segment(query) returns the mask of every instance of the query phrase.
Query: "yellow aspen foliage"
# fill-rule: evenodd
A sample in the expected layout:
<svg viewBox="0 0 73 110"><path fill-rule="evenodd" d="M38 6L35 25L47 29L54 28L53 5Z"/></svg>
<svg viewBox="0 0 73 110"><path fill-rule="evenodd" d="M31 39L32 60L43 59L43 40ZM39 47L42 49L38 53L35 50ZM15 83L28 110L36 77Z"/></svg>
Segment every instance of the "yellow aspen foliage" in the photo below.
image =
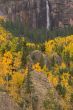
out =
<svg viewBox="0 0 73 110"><path fill-rule="evenodd" d="M13 59L12 54L9 50L8 52L5 52L3 59L3 64L8 64L8 65L12 64L12 57Z"/></svg>
<svg viewBox="0 0 73 110"><path fill-rule="evenodd" d="M62 86L65 86L67 88L69 84L68 83L70 74L68 73L63 73L63 75L61 77L61 82Z"/></svg>
<svg viewBox="0 0 73 110"><path fill-rule="evenodd" d="M33 43L27 42L26 45L28 48L35 48L37 46Z"/></svg>
<svg viewBox="0 0 73 110"><path fill-rule="evenodd" d="M48 79L51 84L55 87L56 87L59 81L59 80L58 76L51 75L53 74L50 72L48 74Z"/></svg>
<svg viewBox="0 0 73 110"><path fill-rule="evenodd" d="M54 67L54 73L58 72L59 70L59 65L56 64Z"/></svg>
<svg viewBox="0 0 73 110"><path fill-rule="evenodd" d="M24 80L26 75L27 70L26 68L25 73L22 73L25 71L21 72L15 72L12 76L12 80L9 81L9 85L10 85L8 89L9 91L9 93L14 99L16 101L19 103L21 101L20 92L19 92Z"/></svg>
<svg viewBox="0 0 73 110"><path fill-rule="evenodd" d="M48 75L48 67L47 69L46 65L44 65L42 70L44 74Z"/></svg>
<svg viewBox="0 0 73 110"><path fill-rule="evenodd" d="M55 42L53 40L49 40L51 41L45 42L45 51L48 55L53 53Z"/></svg>
<svg viewBox="0 0 73 110"><path fill-rule="evenodd" d="M23 73L25 77L28 73L28 67L26 67L23 72Z"/></svg>
<svg viewBox="0 0 73 110"><path fill-rule="evenodd" d="M62 61L60 68L65 69L66 68L66 64L63 62Z"/></svg>
<svg viewBox="0 0 73 110"><path fill-rule="evenodd" d="M43 72L42 71L41 67L39 63L35 63L37 64L33 64L32 69L35 70L35 71L41 73L39 72Z"/></svg>
<svg viewBox="0 0 73 110"><path fill-rule="evenodd" d="M4 28L0 26L0 44L7 42L10 38L11 40L12 34L6 31L5 28Z"/></svg>
<svg viewBox="0 0 73 110"><path fill-rule="evenodd" d="M7 75L5 74L11 74L11 68L13 60L12 54L9 50L8 52L5 52L3 58L2 62L3 68L3 74Z"/></svg>
<svg viewBox="0 0 73 110"><path fill-rule="evenodd" d="M52 76L53 78L52 72L48 72L48 78L49 82L52 82Z"/></svg>
<svg viewBox="0 0 73 110"><path fill-rule="evenodd" d="M18 53L14 53L14 65L13 65L15 69L18 69L20 66L22 62L21 63L21 59L22 57L21 52L16 52Z"/></svg>
<svg viewBox="0 0 73 110"><path fill-rule="evenodd" d="M73 57L73 42L71 42L66 46L65 47L64 51L67 52L69 52L71 57L72 55Z"/></svg>
<svg viewBox="0 0 73 110"><path fill-rule="evenodd" d="M2 57L0 55L0 73L1 77L3 73L3 66L2 61Z"/></svg>
<svg viewBox="0 0 73 110"><path fill-rule="evenodd" d="M17 72L13 74L12 77L12 83L15 85L19 86L23 83L24 79L24 75L18 72Z"/></svg>
<svg viewBox="0 0 73 110"><path fill-rule="evenodd" d="M53 76L52 81L53 86L56 87L57 86L59 81L58 76Z"/></svg>
<svg viewBox="0 0 73 110"><path fill-rule="evenodd" d="M0 85L4 85L4 81L1 75L0 77Z"/></svg>

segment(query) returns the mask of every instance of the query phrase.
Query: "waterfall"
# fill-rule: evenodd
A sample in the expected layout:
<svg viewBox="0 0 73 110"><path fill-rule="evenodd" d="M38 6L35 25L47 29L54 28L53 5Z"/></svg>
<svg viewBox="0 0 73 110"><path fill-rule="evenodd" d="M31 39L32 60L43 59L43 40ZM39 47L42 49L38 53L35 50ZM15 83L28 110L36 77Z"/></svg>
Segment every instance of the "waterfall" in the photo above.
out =
<svg viewBox="0 0 73 110"><path fill-rule="evenodd" d="M50 14L49 7L48 0L46 0L46 12L47 18L46 16L47 20L47 25L46 27L49 31L50 25Z"/></svg>

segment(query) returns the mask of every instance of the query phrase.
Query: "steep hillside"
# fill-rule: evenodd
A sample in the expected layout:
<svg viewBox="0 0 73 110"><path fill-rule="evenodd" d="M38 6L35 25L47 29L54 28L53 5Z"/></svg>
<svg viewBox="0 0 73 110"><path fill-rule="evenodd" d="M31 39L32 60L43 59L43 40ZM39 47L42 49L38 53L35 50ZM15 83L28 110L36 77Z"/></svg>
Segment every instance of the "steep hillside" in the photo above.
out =
<svg viewBox="0 0 73 110"><path fill-rule="evenodd" d="M36 43L36 44L31 42L27 42L24 37L16 37L14 36L3 27L1 25L0 30L0 76L0 92L1 90L0 99L1 107L4 107L0 109L3 110L5 109L3 108L9 107L6 109L9 109L13 107L16 107L16 109L14 110L17 110L17 105L13 103L15 102L20 106L21 110L56 110L72 110L73 108L72 101L73 103L73 35L65 37L59 37L52 40L45 41L45 43L44 44L40 44ZM7 106L1 106L6 103ZM9 96L7 95L8 93L9 95ZM1 91L6 91L4 92ZM9 101L12 100L11 102Z"/></svg>
<svg viewBox="0 0 73 110"><path fill-rule="evenodd" d="M73 35L69 35L64 37L60 37L52 39L48 39L48 40L42 43L40 41L39 43L35 41L36 43L33 42L25 38L28 38L28 36L26 37L21 37L23 36L18 37L13 34L10 29L13 31L13 26L11 23L9 29L7 29L4 25L4 23L9 23L7 22L6 21L6 17L2 16L0 16L0 109L3 110L20 110L18 109L25 110L73 110ZM43 38L38 37L41 41ZM15 34L17 29L18 28L15 28ZM37 38L37 33L35 37ZM31 38L33 37L32 35Z"/></svg>

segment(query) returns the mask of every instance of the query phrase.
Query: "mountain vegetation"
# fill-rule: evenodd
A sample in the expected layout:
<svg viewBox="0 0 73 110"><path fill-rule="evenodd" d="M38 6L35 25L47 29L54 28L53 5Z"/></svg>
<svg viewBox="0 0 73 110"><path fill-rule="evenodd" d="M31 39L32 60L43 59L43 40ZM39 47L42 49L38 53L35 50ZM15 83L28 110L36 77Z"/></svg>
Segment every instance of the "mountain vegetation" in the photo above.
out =
<svg viewBox="0 0 73 110"><path fill-rule="evenodd" d="M26 37L21 34L18 36L14 34L15 32L19 32L16 27L14 30L12 24L7 26L12 26L11 28L9 27L7 28L6 22L4 22L4 18L0 18L0 96L3 93L7 94L9 99L9 97L21 107L18 107L22 110L73 110L73 63L73 35L69 35L69 33L67 36L63 37L62 36L51 39L45 38L45 41L41 43L40 41L41 37L36 34L34 37L37 40L33 40L33 36L32 35L32 39L30 41L31 33L28 37L28 33ZM46 34L49 36L49 33ZM12 31L13 28L13 32ZM1 104L1 100L0 102Z"/></svg>

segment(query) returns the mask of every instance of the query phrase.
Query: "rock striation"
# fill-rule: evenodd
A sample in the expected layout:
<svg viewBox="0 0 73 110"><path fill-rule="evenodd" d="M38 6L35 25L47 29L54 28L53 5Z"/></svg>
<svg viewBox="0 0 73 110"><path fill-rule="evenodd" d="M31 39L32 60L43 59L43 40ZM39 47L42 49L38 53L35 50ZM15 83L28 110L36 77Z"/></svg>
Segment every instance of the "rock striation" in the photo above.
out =
<svg viewBox="0 0 73 110"><path fill-rule="evenodd" d="M33 28L48 28L46 29L55 28L62 27L70 25L72 26L73 24L73 0L0 0L0 16L6 16L6 17L14 22L18 20L18 22L21 22L23 24Z"/></svg>

